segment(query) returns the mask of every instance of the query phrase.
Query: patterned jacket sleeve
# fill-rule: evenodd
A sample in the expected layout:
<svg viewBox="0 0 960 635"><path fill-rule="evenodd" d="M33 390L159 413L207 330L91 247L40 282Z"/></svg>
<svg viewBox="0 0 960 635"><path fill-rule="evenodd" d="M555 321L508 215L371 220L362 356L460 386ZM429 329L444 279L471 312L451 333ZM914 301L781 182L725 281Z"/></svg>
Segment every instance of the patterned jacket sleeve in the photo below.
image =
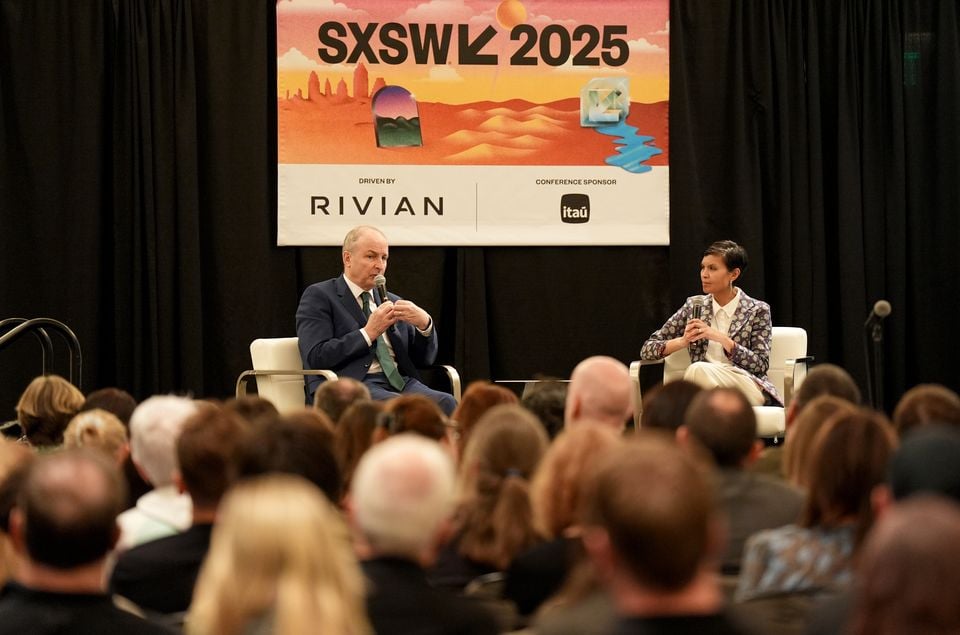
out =
<svg viewBox="0 0 960 635"><path fill-rule="evenodd" d="M756 301L757 309L742 330L744 336L749 331L746 346L738 341L729 356L732 363L758 377L765 378L769 365L769 361L772 338L772 323L770 307L766 302Z"/></svg>
<svg viewBox="0 0 960 635"><path fill-rule="evenodd" d="M761 531L749 537L744 547L742 563L735 595L736 601L741 601L754 596L763 588L762 581L766 572L770 555L770 531Z"/></svg>
<svg viewBox="0 0 960 635"><path fill-rule="evenodd" d="M691 299L688 299L681 308L677 311L656 331L652 334L642 346L640 356L643 360L658 360L663 358L667 341L681 336L689 319Z"/></svg>

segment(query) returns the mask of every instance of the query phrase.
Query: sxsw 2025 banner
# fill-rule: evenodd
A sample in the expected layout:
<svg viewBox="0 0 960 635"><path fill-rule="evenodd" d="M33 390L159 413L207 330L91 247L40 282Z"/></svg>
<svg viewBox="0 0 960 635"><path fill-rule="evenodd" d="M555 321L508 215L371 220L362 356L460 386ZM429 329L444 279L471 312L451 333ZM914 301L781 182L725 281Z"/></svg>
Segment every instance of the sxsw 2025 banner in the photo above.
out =
<svg viewBox="0 0 960 635"><path fill-rule="evenodd" d="M277 0L278 95L278 245L339 245L350 226L371 223L383 229L393 245L660 245L668 243L668 0Z"/></svg>

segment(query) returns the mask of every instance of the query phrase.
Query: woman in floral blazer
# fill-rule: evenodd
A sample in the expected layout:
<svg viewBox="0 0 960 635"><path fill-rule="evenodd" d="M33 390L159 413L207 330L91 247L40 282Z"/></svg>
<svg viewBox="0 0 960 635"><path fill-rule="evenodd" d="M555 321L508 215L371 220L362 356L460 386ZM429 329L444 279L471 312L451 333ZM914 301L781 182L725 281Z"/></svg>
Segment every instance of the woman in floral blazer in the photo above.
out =
<svg viewBox="0 0 960 635"><path fill-rule="evenodd" d="M641 350L641 359L656 360L687 347L692 362L684 378L706 387L727 386L740 388L754 405L783 405L776 389L766 376L772 337L772 324L769 304L748 296L733 284L747 266L746 249L729 240L715 242L705 250L701 263L701 283L705 296L692 296L644 344Z"/></svg>

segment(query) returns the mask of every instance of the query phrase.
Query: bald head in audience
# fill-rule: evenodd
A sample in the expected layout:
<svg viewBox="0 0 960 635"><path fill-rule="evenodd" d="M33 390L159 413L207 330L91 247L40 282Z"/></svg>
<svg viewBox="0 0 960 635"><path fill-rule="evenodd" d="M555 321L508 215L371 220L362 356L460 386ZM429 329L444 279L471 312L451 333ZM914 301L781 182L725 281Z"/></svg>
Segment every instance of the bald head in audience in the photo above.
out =
<svg viewBox="0 0 960 635"><path fill-rule="evenodd" d="M709 451L719 467L739 469L758 455L763 443L756 439L757 423L753 408L742 392L734 388L725 388L722 387L699 393L693 400L686 412L683 426L678 434L681 439L690 435Z"/></svg>
<svg viewBox="0 0 960 635"><path fill-rule="evenodd" d="M125 495L124 486L118 472L107 458L86 450L69 450L39 458L29 469L10 518L12 539L25 561L18 577L27 587L57 591L99 591L105 558L119 536L116 518L122 507Z"/></svg>
<svg viewBox="0 0 960 635"><path fill-rule="evenodd" d="M626 366L614 358L603 356L594 356L581 361L573 370L568 388L565 412L565 425L569 426L582 422L593 422L611 426L618 430L622 430L626 422L632 415L634 409L635 389Z"/></svg>
<svg viewBox="0 0 960 635"><path fill-rule="evenodd" d="M20 556L15 585L6 586L0 600L0 633L109 633L113 635L168 635L172 631L115 607L112 597L103 591L103 579L107 556L119 537L117 518L126 496L123 479L108 457L85 449L70 449L38 457L27 470L16 504L10 515L11 538Z"/></svg>

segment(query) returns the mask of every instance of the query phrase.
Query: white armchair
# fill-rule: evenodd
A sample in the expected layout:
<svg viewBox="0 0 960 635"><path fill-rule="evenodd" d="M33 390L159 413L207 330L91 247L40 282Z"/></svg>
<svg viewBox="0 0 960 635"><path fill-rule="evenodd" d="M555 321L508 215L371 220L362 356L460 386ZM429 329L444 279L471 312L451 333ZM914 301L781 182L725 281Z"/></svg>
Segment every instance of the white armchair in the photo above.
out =
<svg viewBox="0 0 960 635"><path fill-rule="evenodd" d="M305 407L304 375L321 375L329 380L338 378L336 373L330 370L304 370L300 355L297 336L283 338L262 338L254 340L250 346L250 350L253 369L245 371L239 375L236 384L236 397L245 396L249 379L256 378L258 395L271 401L281 413L295 411ZM461 382L458 372L451 366L438 366L445 372L454 397L458 404L461 398Z"/></svg>
<svg viewBox="0 0 960 635"><path fill-rule="evenodd" d="M805 378L808 364L814 359L807 355L807 335L804 329L796 327L783 327L775 326L772 330L772 341L768 377L783 397L785 406L789 406L794 392ZM640 370L642 366L663 364L663 379L664 383L682 378L686 369L690 364L688 350L684 348L668 356L664 359L655 361L641 360L631 362L630 373L635 385L637 397L637 405L635 415L635 425L639 430L642 411L642 392L640 380ZM754 408L757 418L759 437L778 439L785 434L785 408L772 406L758 406Z"/></svg>

